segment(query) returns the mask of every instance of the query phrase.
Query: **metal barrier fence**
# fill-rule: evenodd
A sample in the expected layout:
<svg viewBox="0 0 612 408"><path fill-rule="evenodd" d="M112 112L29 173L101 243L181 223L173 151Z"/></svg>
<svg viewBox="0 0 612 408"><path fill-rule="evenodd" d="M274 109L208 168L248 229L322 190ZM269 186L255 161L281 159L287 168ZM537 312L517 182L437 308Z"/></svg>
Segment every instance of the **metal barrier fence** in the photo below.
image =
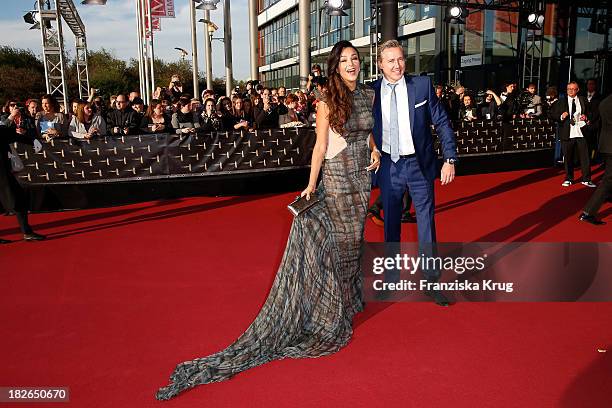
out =
<svg viewBox="0 0 612 408"><path fill-rule="evenodd" d="M301 168L309 165L316 137L313 128L292 128L245 132L224 132L202 133L181 136L173 134L162 134L107 137L92 140L68 139L56 139L44 144L42 150L36 154L30 145L14 145L24 164L24 169L15 175L21 183L36 185L110 183L117 181L127 181L208 176L278 171ZM518 119L508 123L493 121L460 122L455 124L458 155L462 157L468 156L526 152L553 148L555 141L555 125L545 119Z"/></svg>

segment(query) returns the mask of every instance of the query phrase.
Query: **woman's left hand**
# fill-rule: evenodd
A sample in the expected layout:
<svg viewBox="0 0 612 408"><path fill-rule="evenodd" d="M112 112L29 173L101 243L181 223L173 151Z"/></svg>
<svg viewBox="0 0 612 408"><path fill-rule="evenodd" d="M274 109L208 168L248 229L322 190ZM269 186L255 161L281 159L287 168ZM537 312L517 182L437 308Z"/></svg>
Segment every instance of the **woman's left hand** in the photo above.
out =
<svg viewBox="0 0 612 408"><path fill-rule="evenodd" d="M372 171L373 169L376 173L377 172L380 165L381 152L376 149L371 152L371 159L370 163L372 163L365 169L368 171Z"/></svg>

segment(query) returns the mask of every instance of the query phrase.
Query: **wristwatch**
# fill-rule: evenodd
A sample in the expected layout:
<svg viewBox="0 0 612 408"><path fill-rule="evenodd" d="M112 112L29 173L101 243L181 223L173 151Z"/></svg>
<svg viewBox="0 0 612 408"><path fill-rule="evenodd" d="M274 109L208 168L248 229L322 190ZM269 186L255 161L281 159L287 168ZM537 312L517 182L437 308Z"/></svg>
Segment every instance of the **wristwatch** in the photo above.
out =
<svg viewBox="0 0 612 408"><path fill-rule="evenodd" d="M453 158L447 158L446 160L445 158L445 163L447 163L453 165L457 162L457 159Z"/></svg>

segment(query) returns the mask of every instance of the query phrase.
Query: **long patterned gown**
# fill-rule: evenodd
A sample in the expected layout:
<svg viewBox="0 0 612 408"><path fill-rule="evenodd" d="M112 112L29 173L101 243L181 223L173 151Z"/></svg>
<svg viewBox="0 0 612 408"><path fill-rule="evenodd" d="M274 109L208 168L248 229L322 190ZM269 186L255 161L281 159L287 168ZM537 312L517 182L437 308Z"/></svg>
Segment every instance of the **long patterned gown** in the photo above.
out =
<svg viewBox="0 0 612 408"><path fill-rule="evenodd" d="M324 199L294 219L284 254L268 298L254 321L236 341L224 350L206 357L196 359L179 364L170 377L172 383L158 390L156 397L161 400L169 399L188 389L198 385L226 380L238 373L276 359L324 356L336 352L348 343L352 335L352 321L355 314L363 309L360 257L371 183L369 174L365 169L369 164L368 138L373 126L372 108L373 90L359 83L353 94L353 112L344 127L347 147L333 158L325 160L322 169L322 179L317 191Z"/></svg>

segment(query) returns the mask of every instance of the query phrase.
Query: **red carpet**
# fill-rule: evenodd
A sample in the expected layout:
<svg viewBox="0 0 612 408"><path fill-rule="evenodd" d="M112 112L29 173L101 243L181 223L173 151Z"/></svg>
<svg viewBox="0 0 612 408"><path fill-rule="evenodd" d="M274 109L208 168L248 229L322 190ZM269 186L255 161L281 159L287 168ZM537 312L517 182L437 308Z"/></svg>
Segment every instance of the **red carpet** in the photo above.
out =
<svg viewBox="0 0 612 408"><path fill-rule="evenodd" d="M157 387L164 385L177 362L218 351L236 338L249 325L264 300L281 257L291 220L285 206L296 193L278 195L190 199L147 203L107 209L32 215L32 225L52 239L38 244L19 242L0 247L0 346L0 386L70 386L71 404L0 404L4 406L145 407L343 407L612 407L612 304L606 303L460 303L446 310L429 303L370 304L358 318L353 340L342 352L320 359L279 361L245 372L226 382L199 387L165 404L153 399ZM603 206L601 215L610 225L597 228L577 221L578 212L593 191L580 185L561 189L561 172L546 169L462 177L450 186L437 188L437 228L440 241L611 241L612 205ZM18 239L14 217L0 217L0 237ZM369 241L382 241L382 230L368 221L366 237ZM405 234L410 241L416 238L415 226L407 224Z"/></svg>

